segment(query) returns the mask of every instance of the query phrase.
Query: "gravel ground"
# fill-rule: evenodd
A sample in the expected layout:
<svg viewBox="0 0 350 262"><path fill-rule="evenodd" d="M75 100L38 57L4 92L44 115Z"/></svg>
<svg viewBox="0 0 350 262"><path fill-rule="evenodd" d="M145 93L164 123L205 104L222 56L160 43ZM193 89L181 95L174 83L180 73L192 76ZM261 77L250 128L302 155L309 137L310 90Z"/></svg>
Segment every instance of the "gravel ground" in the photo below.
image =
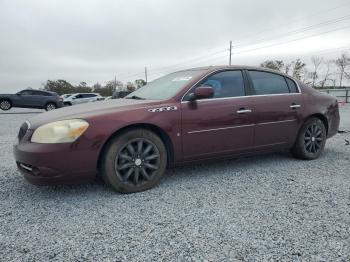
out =
<svg viewBox="0 0 350 262"><path fill-rule="evenodd" d="M291 158L287 153L273 154L221 162L214 164L205 164L169 170L159 186L149 191L130 195L116 194L101 183L68 186L36 187L27 183L16 170L12 155L12 143L22 122L41 110L11 110L10 114L0 112L0 144L1 148L0 163L0 261L94 261L98 260L115 261L203 261L254 260L317 261L350 261L350 146L345 146L344 138L350 140L350 133L340 134L327 141L326 150L320 159L313 161L302 161ZM341 130L350 130L350 105L341 108Z"/></svg>

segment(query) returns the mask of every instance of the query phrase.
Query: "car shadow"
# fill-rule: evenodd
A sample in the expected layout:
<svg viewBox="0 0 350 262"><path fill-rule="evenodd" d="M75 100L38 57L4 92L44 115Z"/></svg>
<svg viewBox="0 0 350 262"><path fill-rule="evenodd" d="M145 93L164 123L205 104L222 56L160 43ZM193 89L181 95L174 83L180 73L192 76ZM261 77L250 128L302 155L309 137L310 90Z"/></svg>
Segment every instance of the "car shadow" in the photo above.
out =
<svg viewBox="0 0 350 262"><path fill-rule="evenodd" d="M9 112L7 113L0 113L0 115L15 115L30 114L38 114L43 112Z"/></svg>
<svg viewBox="0 0 350 262"><path fill-rule="evenodd" d="M243 169L243 173L252 174L256 171L256 164L262 165L264 169L272 165L278 161L301 161L291 157L288 152L283 152L279 153L270 153L256 156L252 156L240 158L221 160L199 163L173 168L167 170L159 185L149 191L137 193L139 195L150 194L146 192L154 192L150 195L157 194L164 191L164 188L175 187L179 184L188 183L188 180L194 181L202 179L204 177L210 179L214 177L218 177L227 175L227 172L233 173L237 170L240 176ZM115 195L123 196L127 197L135 194L119 194L109 187L99 178L94 181L77 184L65 185L43 186L37 187L29 184L23 180L23 183L27 183L25 187L30 190L42 200L46 199L51 200L56 197L59 198L69 198L84 197L91 195L99 195L100 198L108 198Z"/></svg>

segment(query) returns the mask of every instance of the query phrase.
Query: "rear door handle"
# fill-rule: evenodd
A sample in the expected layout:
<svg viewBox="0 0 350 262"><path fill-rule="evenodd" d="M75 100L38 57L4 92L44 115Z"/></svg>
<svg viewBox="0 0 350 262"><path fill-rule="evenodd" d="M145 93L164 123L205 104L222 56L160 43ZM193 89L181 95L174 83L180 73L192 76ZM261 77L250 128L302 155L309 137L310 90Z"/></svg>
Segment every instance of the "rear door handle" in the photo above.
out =
<svg viewBox="0 0 350 262"><path fill-rule="evenodd" d="M299 108L302 106L298 104L294 104L294 102L291 106L290 104L290 108L295 109L295 108Z"/></svg>
<svg viewBox="0 0 350 262"><path fill-rule="evenodd" d="M251 109L247 109L241 108L243 109L239 109L238 111L235 111L239 114L251 113L253 111Z"/></svg>

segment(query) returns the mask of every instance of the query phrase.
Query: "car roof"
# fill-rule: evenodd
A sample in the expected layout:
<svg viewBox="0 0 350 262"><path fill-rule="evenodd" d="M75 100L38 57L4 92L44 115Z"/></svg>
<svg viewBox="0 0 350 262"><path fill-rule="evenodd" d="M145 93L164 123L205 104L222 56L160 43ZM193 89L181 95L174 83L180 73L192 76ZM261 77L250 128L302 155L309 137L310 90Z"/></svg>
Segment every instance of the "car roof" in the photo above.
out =
<svg viewBox="0 0 350 262"><path fill-rule="evenodd" d="M269 72L285 76L286 77L296 80L291 76L282 72L268 68L256 66L235 65L230 65L232 66L226 65L218 65L216 66L209 66L192 68L181 70L180 70L176 72L193 71L205 71L205 73L208 73L213 72L219 70L231 69L242 70L256 70Z"/></svg>
<svg viewBox="0 0 350 262"><path fill-rule="evenodd" d="M93 94L100 95L97 93L91 93L87 92L85 93L75 93L71 95L87 94Z"/></svg>
<svg viewBox="0 0 350 262"><path fill-rule="evenodd" d="M55 94L57 93L55 92L45 90L33 89L24 89L19 92L26 91L38 91L46 93Z"/></svg>

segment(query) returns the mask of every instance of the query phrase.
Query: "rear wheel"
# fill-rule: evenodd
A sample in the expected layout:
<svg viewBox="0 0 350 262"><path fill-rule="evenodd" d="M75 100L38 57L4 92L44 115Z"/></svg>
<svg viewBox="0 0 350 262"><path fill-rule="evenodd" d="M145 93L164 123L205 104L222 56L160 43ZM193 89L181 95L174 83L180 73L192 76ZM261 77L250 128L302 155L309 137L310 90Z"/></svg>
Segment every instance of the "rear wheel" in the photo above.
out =
<svg viewBox="0 0 350 262"><path fill-rule="evenodd" d="M6 99L2 99L4 100L0 100L0 108L5 111L11 109L12 105L10 101Z"/></svg>
<svg viewBox="0 0 350 262"><path fill-rule="evenodd" d="M46 104L45 109L46 111L50 111L56 109L57 107L55 103L50 102Z"/></svg>
<svg viewBox="0 0 350 262"><path fill-rule="evenodd" d="M142 191L152 188L159 182L165 171L167 163L167 152L163 142L156 134L146 129L132 129L112 139L107 146L101 161L101 174L105 182L115 190L122 193L130 193Z"/></svg>
<svg viewBox="0 0 350 262"><path fill-rule="evenodd" d="M295 157L308 160L312 160L318 158L322 153L324 149L326 141L327 136L325 127L323 123L320 119L314 117L307 120L302 127L300 131L296 142L293 148L292 147L292 152Z"/></svg>

